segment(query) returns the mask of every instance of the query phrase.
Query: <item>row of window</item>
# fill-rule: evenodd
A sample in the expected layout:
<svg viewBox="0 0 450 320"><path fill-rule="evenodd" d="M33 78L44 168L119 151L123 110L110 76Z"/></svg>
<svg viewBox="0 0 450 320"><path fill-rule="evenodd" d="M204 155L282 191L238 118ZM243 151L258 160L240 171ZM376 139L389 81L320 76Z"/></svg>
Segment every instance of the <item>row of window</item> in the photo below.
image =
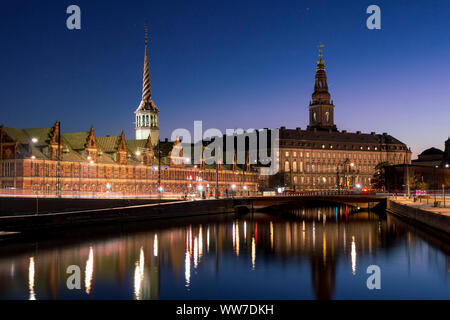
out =
<svg viewBox="0 0 450 320"><path fill-rule="evenodd" d="M336 185L338 180L336 176L325 176L321 177L299 176L292 176L292 183L295 185ZM366 186L370 185L371 181L371 177L363 177L357 176L347 181L353 184L361 184ZM346 183L346 178L341 176L339 179L339 185L342 185Z"/></svg>
<svg viewBox="0 0 450 320"><path fill-rule="evenodd" d="M291 157L296 158L297 156L300 158L306 157L306 158L329 159L354 159L375 160L379 160L383 157L380 154L364 153L365 154L359 153L323 152L307 152L299 151L301 152L293 151L284 151L284 156L287 158ZM391 154L386 156L387 159L393 159L402 160L407 156L403 153L397 153L395 154ZM279 151L276 155L279 156Z"/></svg>
<svg viewBox="0 0 450 320"><path fill-rule="evenodd" d="M289 172L292 170L292 172L310 172L315 173L326 172L330 173L340 171L338 172L345 171L351 171L360 170L361 172L365 172L369 173L373 171L376 165L359 165L355 164L353 167L348 165L344 168L341 166L332 165L328 164L329 165L323 164L325 165L317 164L312 164L306 163L304 168L303 162L299 162L299 166L297 166L297 162L295 161L292 162L292 167L291 169L291 164L289 161L285 161L284 166L284 172Z"/></svg>

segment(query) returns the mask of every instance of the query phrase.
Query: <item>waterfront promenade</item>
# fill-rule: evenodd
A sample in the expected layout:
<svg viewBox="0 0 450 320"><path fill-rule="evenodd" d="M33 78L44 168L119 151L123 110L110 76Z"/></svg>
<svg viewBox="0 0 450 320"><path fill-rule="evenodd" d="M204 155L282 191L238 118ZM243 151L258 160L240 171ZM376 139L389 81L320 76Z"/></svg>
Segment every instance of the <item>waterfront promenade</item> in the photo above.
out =
<svg viewBox="0 0 450 320"><path fill-rule="evenodd" d="M438 196L437 201L440 202L440 207L434 207L433 202L434 204L434 198L431 197L428 202L423 199L420 202L418 198L416 202L414 202L413 197L409 199L405 197L393 197L389 199L396 202L410 207L428 211L431 213L448 216L450 217L450 198L446 196L446 208L443 207L443 198Z"/></svg>
<svg viewBox="0 0 450 320"><path fill-rule="evenodd" d="M440 231L450 236L450 210L448 201L446 201L446 208L443 207L443 199L438 198L435 200L440 203L440 207L434 207L434 198L430 198L427 203L426 199L419 200L418 198L415 202L413 198L409 199L406 197L389 197L387 203L387 211L397 215L410 221L411 222Z"/></svg>

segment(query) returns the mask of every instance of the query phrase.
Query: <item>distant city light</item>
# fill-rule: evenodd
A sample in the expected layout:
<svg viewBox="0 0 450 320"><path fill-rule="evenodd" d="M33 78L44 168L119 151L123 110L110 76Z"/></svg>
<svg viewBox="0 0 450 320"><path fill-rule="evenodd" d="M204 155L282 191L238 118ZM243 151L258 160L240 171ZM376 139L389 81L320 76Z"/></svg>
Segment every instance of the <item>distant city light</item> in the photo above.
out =
<svg viewBox="0 0 450 320"><path fill-rule="evenodd" d="M158 192L161 193L164 191L163 187L161 186L158 187Z"/></svg>
<svg viewBox="0 0 450 320"><path fill-rule="evenodd" d="M236 187L236 185L234 184L230 187L234 190Z"/></svg>

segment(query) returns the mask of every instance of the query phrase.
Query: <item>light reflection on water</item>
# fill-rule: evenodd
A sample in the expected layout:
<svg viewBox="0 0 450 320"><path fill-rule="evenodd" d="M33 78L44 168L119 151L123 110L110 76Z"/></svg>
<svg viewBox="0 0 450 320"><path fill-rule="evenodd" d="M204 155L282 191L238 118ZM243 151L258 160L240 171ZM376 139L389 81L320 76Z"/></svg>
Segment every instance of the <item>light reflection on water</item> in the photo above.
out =
<svg viewBox="0 0 450 320"><path fill-rule="evenodd" d="M361 212L352 215L346 207L333 207L291 209L289 215L255 213L242 216L218 216L161 224L149 223L144 226L128 226L114 227L105 234L93 237L91 233L77 238L42 240L36 243L4 244L0 251L0 299L224 299L357 299L450 298L450 246L447 241L426 234L389 215L383 218L373 213ZM83 289L70 291L66 286L67 275L66 268L70 265L78 265L84 272ZM378 291L366 289L367 267L373 264L379 265L382 273L382 289Z"/></svg>

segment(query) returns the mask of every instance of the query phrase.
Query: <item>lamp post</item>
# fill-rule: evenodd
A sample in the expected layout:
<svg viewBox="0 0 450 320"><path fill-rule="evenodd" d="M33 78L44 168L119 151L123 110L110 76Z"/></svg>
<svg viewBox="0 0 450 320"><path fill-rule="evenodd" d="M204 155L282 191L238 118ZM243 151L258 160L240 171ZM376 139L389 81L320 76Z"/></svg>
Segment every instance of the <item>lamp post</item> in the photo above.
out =
<svg viewBox="0 0 450 320"><path fill-rule="evenodd" d="M61 162L60 164L61 158L61 127L59 124L58 133L58 138L57 165L57 173L56 190L56 194L59 199L61 196L61 185L60 187L61 181L61 176L60 178L61 172L61 166L60 168Z"/></svg>
<svg viewBox="0 0 450 320"><path fill-rule="evenodd" d="M434 168L434 205L436 205L436 201L438 200L436 198L437 184L436 170L438 167L437 164Z"/></svg>

